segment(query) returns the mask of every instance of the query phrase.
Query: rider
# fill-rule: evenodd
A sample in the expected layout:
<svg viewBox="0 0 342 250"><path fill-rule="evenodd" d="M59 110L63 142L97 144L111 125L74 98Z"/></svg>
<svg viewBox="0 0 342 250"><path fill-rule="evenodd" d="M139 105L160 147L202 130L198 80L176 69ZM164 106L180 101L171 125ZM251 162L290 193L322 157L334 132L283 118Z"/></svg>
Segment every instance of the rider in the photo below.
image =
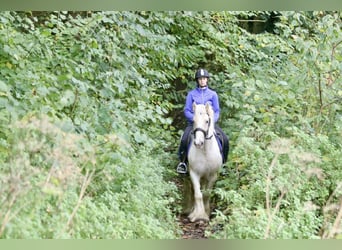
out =
<svg viewBox="0 0 342 250"><path fill-rule="evenodd" d="M193 118L194 114L192 108L193 101L197 104L204 104L208 103L212 106L214 113L215 130L217 135L223 140L223 163L227 162L226 161L229 148L229 143L228 138L222 130L217 124L219 118L220 112L219 101L217 93L213 90L208 87L208 81L210 77L208 71L205 69L198 69L195 74L195 78L197 85L197 87L189 92L186 98L184 113L187 120L187 125L182 136L181 141L178 152L178 155L180 162L177 167L177 172L183 174L187 173L187 146L189 139L189 135L192 130L193 124Z"/></svg>

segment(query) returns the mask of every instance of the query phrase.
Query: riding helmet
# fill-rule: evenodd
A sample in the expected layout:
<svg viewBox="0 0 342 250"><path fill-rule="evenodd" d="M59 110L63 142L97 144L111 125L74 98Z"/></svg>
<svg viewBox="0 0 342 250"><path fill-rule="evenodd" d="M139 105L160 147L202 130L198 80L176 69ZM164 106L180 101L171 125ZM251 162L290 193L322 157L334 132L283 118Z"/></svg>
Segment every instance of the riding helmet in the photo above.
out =
<svg viewBox="0 0 342 250"><path fill-rule="evenodd" d="M195 76L195 78L196 82L198 78L203 77L209 78L209 74L207 70L203 69L200 69L196 71Z"/></svg>

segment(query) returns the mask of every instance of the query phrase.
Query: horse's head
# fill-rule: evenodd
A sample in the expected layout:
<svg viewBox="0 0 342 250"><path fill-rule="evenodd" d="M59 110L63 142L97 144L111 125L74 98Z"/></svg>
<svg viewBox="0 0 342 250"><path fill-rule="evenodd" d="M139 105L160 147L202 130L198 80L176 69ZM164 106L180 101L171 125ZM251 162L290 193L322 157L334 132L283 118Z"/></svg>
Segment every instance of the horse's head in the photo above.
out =
<svg viewBox="0 0 342 250"><path fill-rule="evenodd" d="M197 105L198 104L193 103L194 119L193 129L194 141L194 145L198 148L202 148L206 139L210 139L213 135L210 135L211 122L212 122L213 111L210 105L209 104L205 105L201 104Z"/></svg>

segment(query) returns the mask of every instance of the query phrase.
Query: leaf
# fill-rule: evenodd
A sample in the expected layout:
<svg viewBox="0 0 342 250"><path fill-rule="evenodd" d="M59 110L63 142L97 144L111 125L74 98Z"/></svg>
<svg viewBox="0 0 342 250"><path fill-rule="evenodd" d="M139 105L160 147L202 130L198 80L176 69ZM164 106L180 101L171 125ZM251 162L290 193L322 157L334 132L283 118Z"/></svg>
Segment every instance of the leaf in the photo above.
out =
<svg viewBox="0 0 342 250"><path fill-rule="evenodd" d="M74 103L75 99L74 91L73 93L71 90L68 90L64 91L60 100L60 105L61 103L62 108L65 107L69 106Z"/></svg>
<svg viewBox="0 0 342 250"><path fill-rule="evenodd" d="M1 80L0 81L0 96L2 91L5 96L9 90L9 88L5 82Z"/></svg>

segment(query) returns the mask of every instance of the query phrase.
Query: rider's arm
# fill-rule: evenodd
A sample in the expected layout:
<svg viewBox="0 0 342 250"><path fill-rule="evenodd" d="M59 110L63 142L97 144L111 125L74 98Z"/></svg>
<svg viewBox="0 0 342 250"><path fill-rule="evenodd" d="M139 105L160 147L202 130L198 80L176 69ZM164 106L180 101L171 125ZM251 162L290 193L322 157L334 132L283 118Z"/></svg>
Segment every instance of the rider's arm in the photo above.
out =
<svg viewBox="0 0 342 250"><path fill-rule="evenodd" d="M186 118L189 122L193 122L193 117L194 115L192 107L193 103L194 99L193 101L192 93L190 92L189 92L186 98L186 101L184 109L184 113Z"/></svg>
<svg viewBox="0 0 342 250"><path fill-rule="evenodd" d="M212 99L212 105L214 113L214 121L217 122L219 118L220 113L220 109L218 97L217 93L214 93Z"/></svg>

